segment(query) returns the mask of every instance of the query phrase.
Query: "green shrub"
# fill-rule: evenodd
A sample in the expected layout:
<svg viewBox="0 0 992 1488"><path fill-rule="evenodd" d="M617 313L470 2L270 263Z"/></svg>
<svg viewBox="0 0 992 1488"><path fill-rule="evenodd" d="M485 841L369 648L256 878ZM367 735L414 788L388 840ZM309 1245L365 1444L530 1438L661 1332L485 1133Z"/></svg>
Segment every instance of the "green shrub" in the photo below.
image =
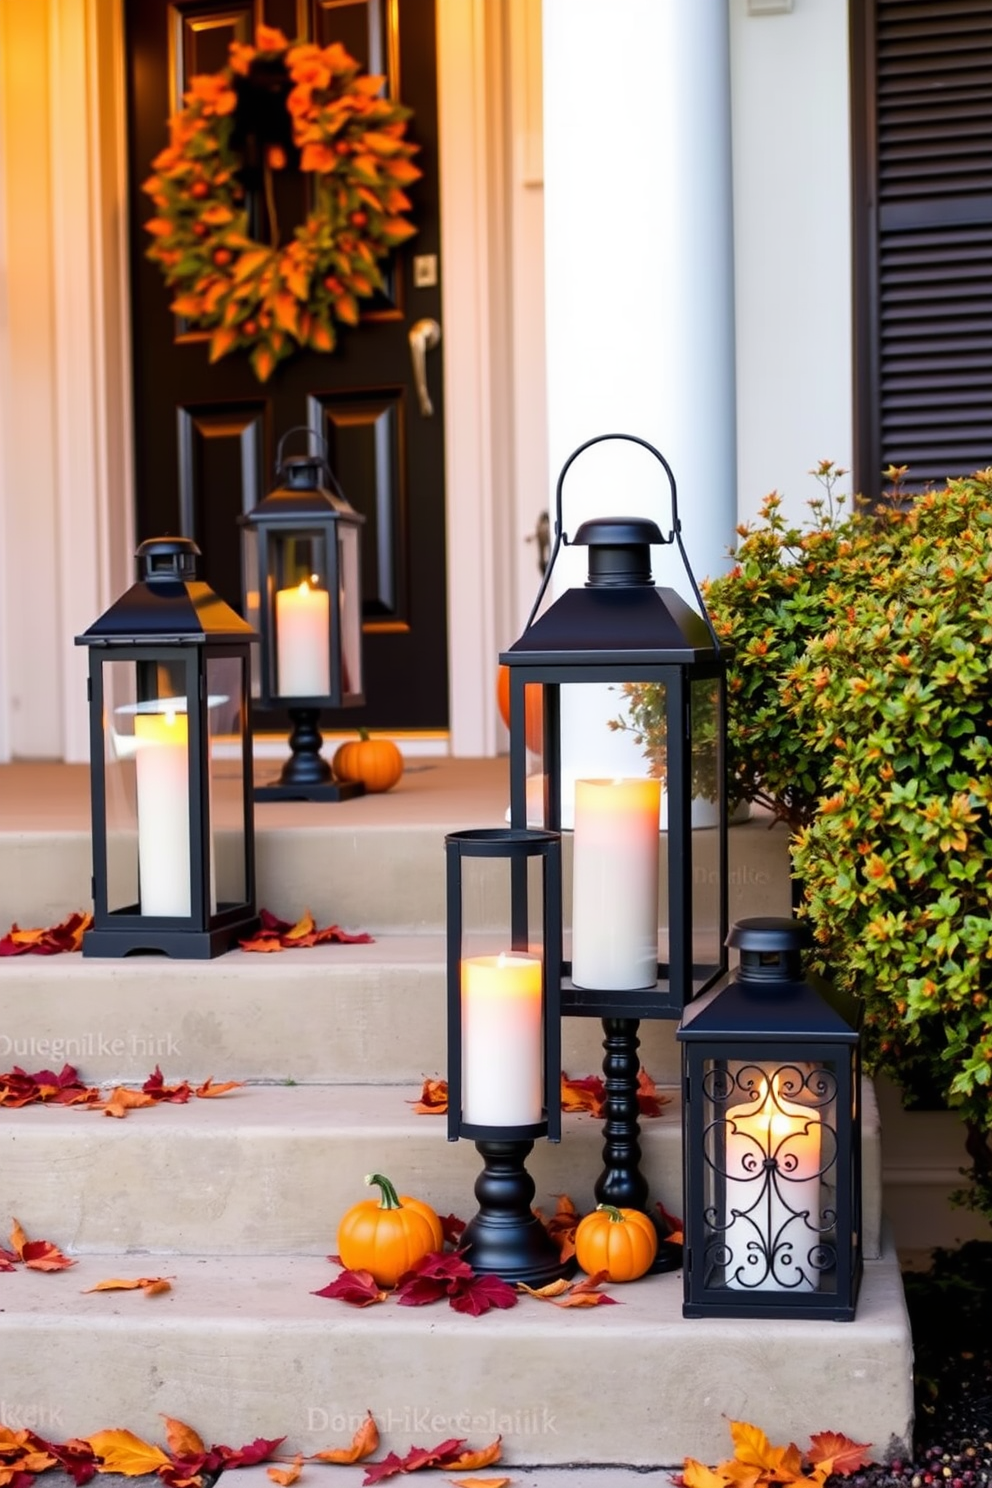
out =
<svg viewBox="0 0 992 1488"><path fill-rule="evenodd" d="M960 1110L968 1128L975 1202L992 1216L992 1004L992 469L915 498L890 523L861 582L847 587L833 625L811 640L790 672L782 697L806 746L823 764L823 793L814 816L795 838L793 861L824 963L834 978L864 998L868 1059L911 1089L923 1083Z"/></svg>
<svg viewBox="0 0 992 1488"><path fill-rule="evenodd" d="M901 496L899 469L888 472L895 486L878 509L846 508L833 489L844 472L825 461L813 473L825 487L806 528L787 527L777 494L767 497L756 525L742 527L733 570L703 586L716 631L732 646L729 662L728 774L731 797L763 804L790 826L793 865L819 950L819 969L864 1000L868 1069L889 1071L913 1100L935 1099L958 1107L967 1126L972 1184L967 1200L992 1218L992 533L992 469L919 496ZM658 703L652 688L628 688L629 720L649 755L664 757Z"/></svg>

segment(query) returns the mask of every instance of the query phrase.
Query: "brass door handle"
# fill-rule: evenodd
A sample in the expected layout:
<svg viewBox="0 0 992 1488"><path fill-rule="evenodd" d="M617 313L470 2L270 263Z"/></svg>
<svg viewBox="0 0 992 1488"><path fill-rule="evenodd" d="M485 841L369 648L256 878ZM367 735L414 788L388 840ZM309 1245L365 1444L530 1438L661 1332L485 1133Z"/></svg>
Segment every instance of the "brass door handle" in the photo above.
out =
<svg viewBox="0 0 992 1488"><path fill-rule="evenodd" d="M421 413L424 418L433 416L434 410L427 384L426 360L427 352L436 348L441 340L441 328L436 320L429 318L421 318L409 328L408 337L411 353L414 379Z"/></svg>

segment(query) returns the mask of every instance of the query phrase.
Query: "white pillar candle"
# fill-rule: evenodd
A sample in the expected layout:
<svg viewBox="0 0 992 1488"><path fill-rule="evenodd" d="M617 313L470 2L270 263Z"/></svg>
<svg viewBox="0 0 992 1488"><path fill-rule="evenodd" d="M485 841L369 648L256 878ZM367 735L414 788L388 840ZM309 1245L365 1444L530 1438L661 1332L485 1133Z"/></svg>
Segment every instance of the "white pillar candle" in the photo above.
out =
<svg viewBox="0 0 992 1488"><path fill-rule="evenodd" d="M462 963L462 1116L466 1124L508 1126L531 1125L542 1120L543 1111L542 963L538 957L514 953L466 958Z"/></svg>
<svg viewBox="0 0 992 1488"><path fill-rule="evenodd" d="M309 697L327 695L330 690L330 671L329 592L304 581L298 586L277 591L275 599L277 682L279 695L286 697Z"/></svg>
<svg viewBox="0 0 992 1488"><path fill-rule="evenodd" d="M144 915L189 916L191 909L189 820L189 762L187 718L184 712L165 711L158 713L136 713L134 719L140 912Z"/></svg>
<svg viewBox="0 0 992 1488"><path fill-rule="evenodd" d="M731 1253L726 1270L728 1288L754 1291L785 1290L799 1292L816 1290L817 1278L808 1257L818 1244L821 1146L821 1118L816 1111L788 1100L765 1081L759 1091L759 1101L731 1108L727 1114L726 1160L725 1241Z"/></svg>
<svg viewBox="0 0 992 1488"><path fill-rule="evenodd" d="M572 942L572 980L577 987L607 991L651 987L657 982L660 781L648 779L576 780L573 861Z"/></svg>

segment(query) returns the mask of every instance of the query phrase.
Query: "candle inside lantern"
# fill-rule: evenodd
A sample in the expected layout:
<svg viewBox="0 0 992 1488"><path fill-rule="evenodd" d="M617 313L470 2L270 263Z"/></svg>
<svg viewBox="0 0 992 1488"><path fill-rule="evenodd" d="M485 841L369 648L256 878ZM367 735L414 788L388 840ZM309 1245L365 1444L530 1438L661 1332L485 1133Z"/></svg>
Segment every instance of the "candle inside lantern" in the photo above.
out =
<svg viewBox="0 0 992 1488"><path fill-rule="evenodd" d="M162 705L162 712L137 712L134 719L140 913L144 915L189 917L191 907L189 820L189 762L187 714Z"/></svg>
<svg viewBox="0 0 992 1488"><path fill-rule="evenodd" d="M317 587L317 580L305 580L298 586L277 590L275 600L277 681L279 695L286 697L307 697L324 696L330 692L330 634L329 630L330 598L328 591Z"/></svg>
<svg viewBox="0 0 992 1488"><path fill-rule="evenodd" d="M763 1079L757 1101L731 1108L726 1114L726 1184L724 1240L730 1253L726 1269L727 1286L733 1289L761 1291L775 1290L812 1291L817 1289L817 1275L808 1258L818 1245L821 1149L821 1119L816 1111L782 1097L777 1075L771 1085Z"/></svg>
<svg viewBox="0 0 992 1488"><path fill-rule="evenodd" d="M498 1126L523 1126L541 1122L543 1110L542 961L536 956L505 952L499 955L470 957L462 960L462 1116L467 1124Z"/></svg>
<svg viewBox="0 0 992 1488"><path fill-rule="evenodd" d="M627 990L651 986L657 982L660 782L654 779L576 780L574 828L572 941L572 981L578 987L602 990Z"/></svg>

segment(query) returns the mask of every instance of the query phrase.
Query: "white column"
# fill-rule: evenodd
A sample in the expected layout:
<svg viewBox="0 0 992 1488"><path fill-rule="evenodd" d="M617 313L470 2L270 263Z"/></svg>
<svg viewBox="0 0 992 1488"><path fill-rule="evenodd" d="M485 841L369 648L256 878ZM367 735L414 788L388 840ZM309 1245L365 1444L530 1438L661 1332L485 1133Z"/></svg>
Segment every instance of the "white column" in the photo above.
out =
<svg viewBox="0 0 992 1488"><path fill-rule="evenodd" d="M122 7L113 0L55 0L29 5L0 0L0 537L0 758L87 758L86 655L72 641L133 578L130 472L130 384L128 366Z"/></svg>
<svg viewBox="0 0 992 1488"><path fill-rule="evenodd" d="M543 45L548 439L552 482L573 448L594 435L615 431L639 435L661 449L676 475L684 541L697 580L725 569L736 522L735 369L728 0L545 0ZM564 486L564 531L571 536L586 517L626 514L653 516L666 534L670 526L669 492L663 468L638 446L610 442L583 454L570 471ZM616 710L615 697L601 699L583 723L563 720L563 736L604 743L608 759L585 754L579 772L614 771L618 736L609 734L603 718ZM564 550L556 568L555 592L584 580L587 549ZM655 550L655 580L692 595L671 550Z"/></svg>

